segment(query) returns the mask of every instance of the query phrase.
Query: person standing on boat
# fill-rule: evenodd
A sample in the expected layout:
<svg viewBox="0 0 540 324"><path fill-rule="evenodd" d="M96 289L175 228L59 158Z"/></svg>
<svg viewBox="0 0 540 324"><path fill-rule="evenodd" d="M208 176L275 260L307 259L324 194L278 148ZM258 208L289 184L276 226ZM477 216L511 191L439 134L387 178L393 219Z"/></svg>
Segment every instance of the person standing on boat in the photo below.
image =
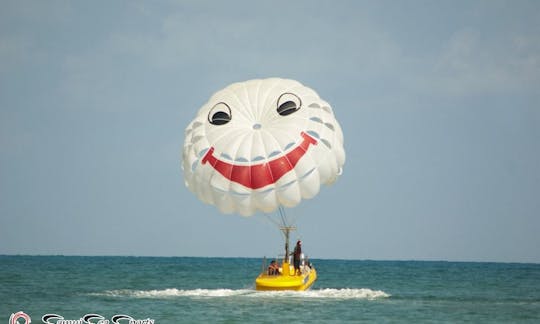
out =
<svg viewBox="0 0 540 324"><path fill-rule="evenodd" d="M295 274L301 274L300 269L301 253L302 255L301 244L302 244L300 240L298 240L293 252L293 265L294 263Z"/></svg>

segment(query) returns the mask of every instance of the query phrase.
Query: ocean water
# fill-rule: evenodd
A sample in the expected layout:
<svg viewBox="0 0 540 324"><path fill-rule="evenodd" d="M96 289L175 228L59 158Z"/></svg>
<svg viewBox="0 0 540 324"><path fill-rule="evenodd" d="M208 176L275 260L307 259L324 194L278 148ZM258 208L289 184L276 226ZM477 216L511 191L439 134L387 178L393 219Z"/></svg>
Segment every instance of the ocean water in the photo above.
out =
<svg viewBox="0 0 540 324"><path fill-rule="evenodd" d="M420 323L425 322L472 323L540 323L540 264L474 263L448 262L317 260L312 260L320 277L310 291L304 292L258 292L254 290L254 280L261 269L262 260L246 258L130 257L19 256L0 256L0 323L8 323L12 313L22 311L30 316L33 323L41 323L44 315L51 314L50 323L80 323L86 314L96 314L88 323L111 323L114 315L127 315L123 318L117 319L117 323L172 323L271 323L280 322L309 323L378 322Z"/></svg>

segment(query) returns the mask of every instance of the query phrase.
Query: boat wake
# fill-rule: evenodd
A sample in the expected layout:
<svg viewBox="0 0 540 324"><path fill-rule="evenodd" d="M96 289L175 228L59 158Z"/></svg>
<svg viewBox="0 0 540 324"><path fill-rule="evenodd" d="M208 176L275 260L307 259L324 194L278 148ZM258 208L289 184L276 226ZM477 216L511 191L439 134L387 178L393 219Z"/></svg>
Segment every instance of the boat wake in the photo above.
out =
<svg viewBox="0 0 540 324"><path fill-rule="evenodd" d="M379 290L373 290L366 288L355 289L351 288L335 289L331 288L321 289L314 289L306 291L258 291L251 289L193 289L187 290L172 288L160 290L130 290L126 289L118 290L109 290L102 292L89 294L95 296L117 298L138 298L161 299L181 297L204 298L234 297L261 298L270 297L277 298L281 297L288 298L309 298L332 299L364 299L371 300L391 297L386 292Z"/></svg>

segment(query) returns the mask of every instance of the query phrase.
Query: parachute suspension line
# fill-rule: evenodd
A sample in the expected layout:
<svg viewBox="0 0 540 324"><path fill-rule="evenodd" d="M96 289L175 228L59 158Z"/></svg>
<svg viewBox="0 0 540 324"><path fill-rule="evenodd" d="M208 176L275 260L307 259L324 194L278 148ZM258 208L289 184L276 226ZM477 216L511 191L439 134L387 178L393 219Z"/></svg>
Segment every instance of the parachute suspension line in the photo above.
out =
<svg viewBox="0 0 540 324"><path fill-rule="evenodd" d="M279 208L279 212L281 220L281 224L280 229L283 233L285 237L285 253L283 262L287 264L289 263L289 242L290 232L296 230L296 228L295 227L288 224L287 219L284 208L280 205Z"/></svg>
<svg viewBox="0 0 540 324"><path fill-rule="evenodd" d="M283 227L292 226L294 226L292 222L289 221L284 208L282 207L284 206L279 206L277 213L272 215L273 214L263 213L266 217L266 219L280 229Z"/></svg>
<svg viewBox="0 0 540 324"><path fill-rule="evenodd" d="M295 222L296 224L297 217L293 216L287 214L284 207L280 205L278 209L280 220L281 222L280 227L295 227Z"/></svg>
<svg viewBox="0 0 540 324"><path fill-rule="evenodd" d="M281 226L283 227L288 226L287 220L286 218L285 211L282 205L280 205L278 211L279 209L279 213L281 221Z"/></svg>
<svg viewBox="0 0 540 324"><path fill-rule="evenodd" d="M285 253L283 261L289 264L289 258L290 252L289 246L290 232L297 230L295 225L294 227L294 222L291 222L288 218L284 207L280 205L277 212L275 212L279 215L273 215L279 217L273 217L269 214L265 213L266 219L278 227L284 236L285 244Z"/></svg>
<svg viewBox="0 0 540 324"><path fill-rule="evenodd" d="M282 227L281 226L281 224L279 220L275 219L276 218L271 216L273 215L266 213L263 214L265 215L267 220L271 223L278 228Z"/></svg>

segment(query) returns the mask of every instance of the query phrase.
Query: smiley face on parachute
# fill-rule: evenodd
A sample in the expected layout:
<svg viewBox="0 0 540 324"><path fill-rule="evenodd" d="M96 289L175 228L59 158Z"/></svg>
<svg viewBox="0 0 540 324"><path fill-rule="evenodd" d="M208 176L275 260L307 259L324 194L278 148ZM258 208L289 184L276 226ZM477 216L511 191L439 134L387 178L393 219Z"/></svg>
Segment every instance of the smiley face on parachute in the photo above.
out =
<svg viewBox="0 0 540 324"><path fill-rule="evenodd" d="M258 211L270 212L281 206L294 207L304 199L313 198L319 191L321 184L330 184L340 175L345 159L342 131L329 104L320 98L315 91L293 80L272 78L253 80L232 84L214 94L199 111L196 117L186 128L183 155L183 167L186 186L198 196L203 202L217 206L224 213L236 212L248 216Z"/></svg>

